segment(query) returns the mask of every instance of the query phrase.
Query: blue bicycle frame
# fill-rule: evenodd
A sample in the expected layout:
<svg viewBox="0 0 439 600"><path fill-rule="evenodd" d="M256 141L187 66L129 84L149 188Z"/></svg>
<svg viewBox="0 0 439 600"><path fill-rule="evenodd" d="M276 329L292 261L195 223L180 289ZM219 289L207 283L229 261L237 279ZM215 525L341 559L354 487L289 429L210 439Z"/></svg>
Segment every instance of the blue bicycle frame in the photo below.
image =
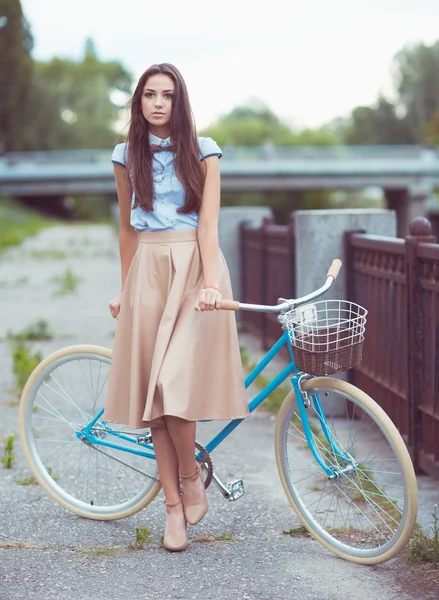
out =
<svg viewBox="0 0 439 600"><path fill-rule="evenodd" d="M284 346L288 347L291 361L265 388L250 401L248 406L251 413L282 383L290 376L295 393L304 433L313 456L328 476L332 478L336 477L334 470L328 466L320 453L311 430L306 407L300 385L300 379L304 374L297 370L288 332L286 329L279 339L245 379L245 389L249 387L257 377L281 350ZM103 439L94 433L94 429L104 411L103 408L86 427L76 433L78 439L97 445L105 446L155 460L153 445L149 443L139 442L135 437L127 435L111 428L106 421L99 422L99 428L104 427L105 434L132 443L133 448ZM333 439L317 394L312 394L312 400L313 406L319 419L322 430L334 456L339 458L343 461L353 461L349 454L340 452ZM210 454L244 419L236 419L230 421L205 447L206 451Z"/></svg>

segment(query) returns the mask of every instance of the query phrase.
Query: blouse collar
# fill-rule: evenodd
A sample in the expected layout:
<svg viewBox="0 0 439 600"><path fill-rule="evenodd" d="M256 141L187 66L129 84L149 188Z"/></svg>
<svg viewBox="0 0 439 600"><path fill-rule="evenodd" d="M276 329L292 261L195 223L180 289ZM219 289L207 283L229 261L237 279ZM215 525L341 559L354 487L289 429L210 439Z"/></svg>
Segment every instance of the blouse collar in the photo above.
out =
<svg viewBox="0 0 439 600"><path fill-rule="evenodd" d="M151 144L154 144L159 145L163 147L169 146L172 144L170 136L165 139L160 138L149 132L149 140Z"/></svg>

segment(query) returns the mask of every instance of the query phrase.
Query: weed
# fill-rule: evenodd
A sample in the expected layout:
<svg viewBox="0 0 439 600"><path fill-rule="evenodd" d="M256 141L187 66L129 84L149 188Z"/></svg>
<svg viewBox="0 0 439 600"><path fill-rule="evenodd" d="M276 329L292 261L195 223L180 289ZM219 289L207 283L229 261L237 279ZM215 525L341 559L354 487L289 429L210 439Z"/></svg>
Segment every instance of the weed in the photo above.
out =
<svg viewBox="0 0 439 600"><path fill-rule="evenodd" d="M49 324L46 320L40 319L35 322L30 324L20 332L16 333L13 333L9 330L6 337L9 341L26 341L24 340L33 341L48 340L53 339L53 334L50 329Z"/></svg>
<svg viewBox="0 0 439 600"><path fill-rule="evenodd" d="M15 477L14 480L18 485L38 485L38 481L36 479L32 474L30 477L25 477L21 479L17 479L19 478Z"/></svg>
<svg viewBox="0 0 439 600"><path fill-rule="evenodd" d="M117 556L126 553L127 549L120 547L85 547L77 550L80 554L87 556L96 557L108 557Z"/></svg>
<svg viewBox="0 0 439 600"><path fill-rule="evenodd" d="M21 393L30 375L41 361L43 357L40 352L32 352L30 348L25 345L24 340L20 339L13 342L13 352L12 356L13 362L13 370L16 380L17 393Z"/></svg>
<svg viewBox="0 0 439 600"><path fill-rule="evenodd" d="M306 529L303 525L296 528L293 528L287 531L283 531L281 532L285 535L289 535L293 537L310 537L310 535L307 529Z"/></svg>
<svg viewBox="0 0 439 600"><path fill-rule="evenodd" d="M38 549L41 548L37 545L29 542L17 541L0 541L0 548L3 549Z"/></svg>
<svg viewBox="0 0 439 600"><path fill-rule="evenodd" d="M52 295L64 295L76 291L78 284L82 279L76 276L70 268L67 268L62 275L56 276L51 280L58 283L58 289Z"/></svg>
<svg viewBox="0 0 439 600"><path fill-rule="evenodd" d="M232 533L228 532L223 532L217 535L208 533L199 535L194 538L194 541L199 542L238 542L243 540L240 538L235 538Z"/></svg>
<svg viewBox="0 0 439 600"><path fill-rule="evenodd" d="M15 434L9 434L6 439L4 447L4 453L0 460L5 468L9 469L12 468L15 458L14 452L14 448Z"/></svg>
<svg viewBox="0 0 439 600"><path fill-rule="evenodd" d="M32 258L39 259L62 260L68 258L68 253L62 250L52 249L48 249L44 250L34 250L29 253Z"/></svg>
<svg viewBox="0 0 439 600"><path fill-rule="evenodd" d="M46 217L42 218L40 214L35 211L29 209L16 200L2 198L0 201L0 253L8 247L21 244L26 238L37 233L42 229L56 224L56 220L50 220Z"/></svg>
<svg viewBox="0 0 439 600"><path fill-rule="evenodd" d="M407 552L407 559L413 562L425 562L432 563L439 566L439 522L438 505L435 503L433 514L433 524L431 528L432 536L425 534L422 528L419 524L416 524L412 537L408 545Z"/></svg>
<svg viewBox="0 0 439 600"><path fill-rule="evenodd" d="M137 550L144 549L145 545L149 545L152 541L152 533L148 527L136 527L136 537L135 542L130 544L129 548Z"/></svg>

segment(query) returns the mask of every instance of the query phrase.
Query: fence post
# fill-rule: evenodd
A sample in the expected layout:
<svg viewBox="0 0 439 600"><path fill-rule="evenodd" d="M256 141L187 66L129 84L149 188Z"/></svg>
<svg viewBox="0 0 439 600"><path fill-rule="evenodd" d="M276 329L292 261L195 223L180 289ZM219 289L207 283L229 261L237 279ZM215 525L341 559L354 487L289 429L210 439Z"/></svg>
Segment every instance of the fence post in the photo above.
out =
<svg viewBox="0 0 439 600"><path fill-rule="evenodd" d="M343 269L340 276L344 276L346 297L346 300L357 303L357 298L355 292L355 290L354 254L351 248L351 236L360 233L360 234L365 233L364 229L347 230L344 234L343 247L344 245L344 262ZM348 371L346 375L347 382L355 383L355 369Z"/></svg>
<svg viewBox="0 0 439 600"><path fill-rule="evenodd" d="M261 304L267 304L268 300L267 299L271 290L267 289L268 281L267 275L268 271L269 254L267 239L269 227L275 223L274 218L272 217L264 217L262 222L261 233L261 241L262 249L261 266L262 272L261 276L262 286L262 291ZM267 340L267 330L269 325L268 320L268 313L261 313L261 327L262 325L261 338L262 348L267 351L270 347Z"/></svg>
<svg viewBox="0 0 439 600"><path fill-rule="evenodd" d="M408 397L408 435L409 449L415 470L419 472L418 456L419 448L419 437L421 433L421 416L418 407L423 401L425 396L424 363L429 358L425 355L424 340L424 332L427 325L425 321L425 313L422 301L422 294L419 281L421 274L417 254L417 248L420 243L433 243L437 240L431 233L431 224L425 217L418 217L411 222L409 229L410 235L405 237L406 260L407 308L408 330L408 363L409 367L408 380L409 384Z"/></svg>

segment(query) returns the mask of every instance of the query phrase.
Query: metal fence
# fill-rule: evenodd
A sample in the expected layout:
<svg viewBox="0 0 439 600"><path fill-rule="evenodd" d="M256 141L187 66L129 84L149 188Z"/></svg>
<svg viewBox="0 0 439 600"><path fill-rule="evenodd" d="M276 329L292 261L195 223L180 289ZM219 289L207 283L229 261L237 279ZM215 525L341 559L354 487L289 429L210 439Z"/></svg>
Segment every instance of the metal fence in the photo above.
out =
<svg viewBox="0 0 439 600"><path fill-rule="evenodd" d="M244 223L241 227L241 245L242 301L247 303L276 304L280 297L295 297L295 258L294 227L292 223L286 226L275 225L271 219L265 219L261 228L254 228ZM247 329L258 336L262 341L264 349L268 349L281 335L280 325L275 314L270 315L256 312L244 311L243 316L244 323Z"/></svg>
<svg viewBox="0 0 439 600"><path fill-rule="evenodd" d="M422 470L439 481L439 247L431 233L429 221L416 219L412 224L407 239L392 239L356 233L347 235L347 255L348 296L369 310L363 363L352 372L353 382L369 394L384 408L403 436L411 454L416 470Z"/></svg>
<svg viewBox="0 0 439 600"><path fill-rule="evenodd" d="M439 247L431 233L431 225L426 219L417 219L411 225L410 234L406 239L381 237L357 232L346 233L346 262L344 272L347 282L347 298L365 307L369 311L362 365L350 372L353 383L370 395L387 413L400 431L409 449L416 469L423 471L439 481ZM243 224L241 231L243 287L243 302L275 304L279 297L295 297L295 249L294 226L276 226L267 219L261 228L255 229ZM276 316L258 313L244 312L243 316L246 327L261 338L265 350L279 337L280 331Z"/></svg>

